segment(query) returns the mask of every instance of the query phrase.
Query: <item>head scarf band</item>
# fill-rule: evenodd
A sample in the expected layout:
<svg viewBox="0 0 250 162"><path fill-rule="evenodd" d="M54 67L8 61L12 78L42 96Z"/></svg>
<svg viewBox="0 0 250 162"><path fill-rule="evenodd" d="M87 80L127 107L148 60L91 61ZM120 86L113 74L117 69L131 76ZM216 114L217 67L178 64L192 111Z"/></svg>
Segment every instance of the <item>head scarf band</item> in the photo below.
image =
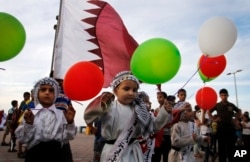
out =
<svg viewBox="0 0 250 162"><path fill-rule="evenodd" d="M114 77L114 78L111 84L111 86L113 89L113 90L120 85L120 83L126 80L131 80L135 81L138 85L138 88L140 83L139 80L129 71L124 71L119 73Z"/></svg>
<svg viewBox="0 0 250 162"><path fill-rule="evenodd" d="M60 90L58 82L52 78L46 77L44 78L43 78L36 82L33 89L34 91L34 99L35 105L39 104L40 103L38 97L38 92L42 84L43 85L51 85L54 89L55 94L55 98L54 101L55 101L59 94Z"/></svg>

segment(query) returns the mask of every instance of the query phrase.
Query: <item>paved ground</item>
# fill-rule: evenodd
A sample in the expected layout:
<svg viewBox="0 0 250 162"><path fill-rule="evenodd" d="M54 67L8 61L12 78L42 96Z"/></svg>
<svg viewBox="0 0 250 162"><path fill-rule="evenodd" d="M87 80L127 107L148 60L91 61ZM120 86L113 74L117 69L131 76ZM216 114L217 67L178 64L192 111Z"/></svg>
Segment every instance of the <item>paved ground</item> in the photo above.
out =
<svg viewBox="0 0 250 162"><path fill-rule="evenodd" d="M78 133L75 139L70 142L73 155L74 162L92 162L93 152L93 146L94 136L92 135L87 135L83 133ZM8 148L7 146L0 146L0 162L24 162L24 160L17 157L17 153L16 152L12 153L7 152ZM4 131L0 131L0 141L2 140L3 132ZM197 162L201 162L204 160L200 159L197 159ZM9 136L6 138L9 139Z"/></svg>
<svg viewBox="0 0 250 162"><path fill-rule="evenodd" d="M90 162L92 161L93 153L93 146L94 136L92 135L87 135L80 133L78 133L75 139L70 142L74 160L74 162ZM7 152L8 148L8 146L0 146L0 162L24 162L24 160L17 157L17 153L15 152L13 153ZM0 131L0 141L2 140L3 132L4 131ZM9 139L9 136L6 138Z"/></svg>

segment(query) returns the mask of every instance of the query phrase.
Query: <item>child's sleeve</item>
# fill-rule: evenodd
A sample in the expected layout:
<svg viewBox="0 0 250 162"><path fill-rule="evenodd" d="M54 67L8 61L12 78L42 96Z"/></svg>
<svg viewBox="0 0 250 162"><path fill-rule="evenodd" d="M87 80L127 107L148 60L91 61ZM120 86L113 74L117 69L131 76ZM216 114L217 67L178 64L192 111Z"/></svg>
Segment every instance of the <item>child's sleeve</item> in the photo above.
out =
<svg viewBox="0 0 250 162"><path fill-rule="evenodd" d="M167 124L171 122L172 120L172 114L168 113L164 108L161 108L158 113L154 120L154 131L158 131L162 128Z"/></svg>
<svg viewBox="0 0 250 162"><path fill-rule="evenodd" d="M188 135L184 135L184 136L182 135L184 130L183 129L179 124L177 122L172 128L171 137L172 145L179 148L182 148L188 145L191 145L195 143L193 139L192 134ZM189 128L184 128L184 129L188 129Z"/></svg>
<svg viewBox="0 0 250 162"><path fill-rule="evenodd" d="M93 123L94 121L99 120L104 113L107 112L108 108L108 105L105 106L107 107L103 107L101 103L102 103L102 95L99 96L92 101L87 107L84 112L84 119L87 124Z"/></svg>
<svg viewBox="0 0 250 162"><path fill-rule="evenodd" d="M36 130L35 126L25 123L24 123L20 125L19 125L15 131L15 133L17 140L23 143L27 143L32 139L33 139L34 134L35 132L35 128Z"/></svg>

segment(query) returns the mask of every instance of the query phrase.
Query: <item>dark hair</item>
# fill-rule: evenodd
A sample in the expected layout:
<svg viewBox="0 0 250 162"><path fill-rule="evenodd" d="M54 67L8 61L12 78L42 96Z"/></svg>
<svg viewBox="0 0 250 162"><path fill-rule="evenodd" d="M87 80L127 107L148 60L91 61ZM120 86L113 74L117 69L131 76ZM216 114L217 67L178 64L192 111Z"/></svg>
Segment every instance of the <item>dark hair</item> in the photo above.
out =
<svg viewBox="0 0 250 162"><path fill-rule="evenodd" d="M23 96L28 96L29 95L30 96L31 95L30 92L24 92Z"/></svg>
<svg viewBox="0 0 250 162"><path fill-rule="evenodd" d="M156 93L158 94L156 95L161 94L165 97L163 98L167 98L167 93L163 91L160 91Z"/></svg>
<svg viewBox="0 0 250 162"><path fill-rule="evenodd" d="M168 95L170 96L167 96L167 100L170 101L175 101L176 97L172 95Z"/></svg>
<svg viewBox="0 0 250 162"><path fill-rule="evenodd" d="M11 104L13 107L17 106L18 102L17 100L13 100L12 99Z"/></svg>
<svg viewBox="0 0 250 162"><path fill-rule="evenodd" d="M197 111L200 110L200 107L197 105L196 104L194 108L196 112Z"/></svg>
<svg viewBox="0 0 250 162"><path fill-rule="evenodd" d="M178 93L182 92L186 93L186 90L182 88L178 90L177 94L180 94Z"/></svg>
<svg viewBox="0 0 250 162"><path fill-rule="evenodd" d="M224 88L220 90L219 93L220 94L227 94L228 96L228 92L227 89Z"/></svg>
<svg viewBox="0 0 250 162"><path fill-rule="evenodd" d="M248 114L244 113L243 116L246 117L248 122L250 121L250 118Z"/></svg>
<svg viewBox="0 0 250 162"><path fill-rule="evenodd" d="M247 114L245 115L249 116L249 112L247 111L246 111L242 114Z"/></svg>

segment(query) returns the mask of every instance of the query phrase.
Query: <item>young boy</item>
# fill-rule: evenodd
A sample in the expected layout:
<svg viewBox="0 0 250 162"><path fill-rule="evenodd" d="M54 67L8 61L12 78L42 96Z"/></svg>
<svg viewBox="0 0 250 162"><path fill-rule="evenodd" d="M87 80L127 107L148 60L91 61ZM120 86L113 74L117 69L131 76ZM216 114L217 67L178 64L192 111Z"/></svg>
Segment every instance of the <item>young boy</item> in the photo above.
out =
<svg viewBox="0 0 250 162"><path fill-rule="evenodd" d="M186 103L186 96L187 94L185 89L179 89L177 93L177 96L179 100L177 102L174 106L174 109L176 109L180 107L185 103Z"/></svg>
<svg viewBox="0 0 250 162"><path fill-rule="evenodd" d="M54 79L46 77L40 80L35 84L34 89L34 99L35 105L39 105L35 109L29 110L31 109L26 110L24 114L24 118L25 122L17 128L15 132L18 140L23 143L27 143L27 153L25 158L25 162L39 162L50 161L48 162L57 161L64 162L65 160L63 157L62 145L64 141L72 140L75 136L75 125L74 123L75 111L72 106L69 106L67 111L64 112L56 108L54 103L59 93L59 85Z"/></svg>
<svg viewBox="0 0 250 162"><path fill-rule="evenodd" d="M148 109L145 103L139 98L138 99L139 80L128 71L124 71L116 75L111 84L113 89L114 94L109 92L104 93L93 100L88 106L85 110L84 115L84 119L87 124L91 129L93 126L93 122L98 119L102 119L102 136L105 140L105 144L102 151L101 158L101 162L117 161L136 162L144 162L144 156L142 152L141 147L137 139L142 136L142 137L146 138L150 135L155 131L157 131L167 124L172 115L170 111L168 111L172 108L164 108L160 109L156 118L154 118L149 114Z"/></svg>
<svg viewBox="0 0 250 162"><path fill-rule="evenodd" d="M204 144L204 145L209 142L209 137L199 135L195 127L195 125L193 121L194 115L190 104L189 108L187 108L183 111L181 112L179 122L173 125L172 129L171 130L171 140L172 144L170 152L169 151L168 161L173 162L195 162L196 160L193 153L192 148L195 143Z"/></svg>

